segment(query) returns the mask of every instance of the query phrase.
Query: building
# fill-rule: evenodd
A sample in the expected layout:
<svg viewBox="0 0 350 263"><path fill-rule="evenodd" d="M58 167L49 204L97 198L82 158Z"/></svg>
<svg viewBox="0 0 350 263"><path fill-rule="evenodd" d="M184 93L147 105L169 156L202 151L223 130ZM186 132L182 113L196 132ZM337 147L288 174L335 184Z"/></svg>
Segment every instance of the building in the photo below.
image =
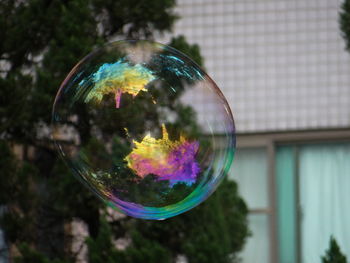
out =
<svg viewBox="0 0 350 263"><path fill-rule="evenodd" d="M214 79L229 101L236 121L238 149L229 177L238 181L241 193L250 207L250 227L253 234L242 253L243 262L298 263L321 262L331 235L335 237L343 252L350 258L350 209L348 205L350 182L350 55L345 50L345 43L339 30L338 17L342 1L315 0L178 0L177 12L181 16L174 28L174 35L184 34L190 43L196 43L200 46L208 73ZM215 122L215 116L210 116L210 105L205 101L205 109L198 107L198 111L205 111L206 117ZM197 93L195 105L203 105L204 98Z"/></svg>

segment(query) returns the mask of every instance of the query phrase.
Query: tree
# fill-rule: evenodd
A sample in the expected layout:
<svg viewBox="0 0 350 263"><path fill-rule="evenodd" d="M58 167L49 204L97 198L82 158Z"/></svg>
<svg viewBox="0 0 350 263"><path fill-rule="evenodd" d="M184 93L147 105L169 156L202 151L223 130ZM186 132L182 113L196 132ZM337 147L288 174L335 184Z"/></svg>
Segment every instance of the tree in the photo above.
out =
<svg viewBox="0 0 350 263"><path fill-rule="evenodd" d="M226 180L206 203L195 208L191 211L179 216L163 221L152 221L132 220L126 219L127 222L121 220L110 225L104 224L98 238L94 240L89 239L90 262L129 263L174 262L179 255L185 256L190 263L208 263L215 262L219 263L236 262L237 258L237 253L242 249L244 244L243 240L249 235L246 221L247 209L245 203L238 195L237 190L237 186L234 182ZM114 247L110 245L111 233L120 233L127 228L125 235L119 235L119 238L129 237L133 243L124 251L117 251ZM96 260L100 255L106 255L105 259Z"/></svg>
<svg viewBox="0 0 350 263"><path fill-rule="evenodd" d="M89 232L90 262L119 262L123 257L125 262L153 260L155 255L162 255L163 259L172 261L179 254L184 254L193 262L205 262L204 259L216 255L220 262L225 262L242 248L247 232L247 210L243 200L237 195L236 186L233 182L226 182L222 190L203 205L191 212L164 222L147 222L127 218L107 223L101 212L106 208L93 194L88 191L71 175L67 175L68 170L58 157L48 130L51 120L50 110L58 87L72 67L95 47L116 38L153 38L153 34L169 31L177 16L173 11L175 0L154 0L150 1L130 0L49 0L29 0L25 1L5 0L0 2L0 168L0 206L6 207L5 212L0 219L1 228L5 230L7 241L17 247L18 253L17 262L74 262L74 255L63 245L67 238L63 225L75 218L79 218L88 224ZM94 124L90 124L87 111L82 113L78 121L77 133L88 154L104 151L103 146L95 142L91 132ZM168 101L172 112L178 116L178 126L196 131L195 117L191 108L184 106L177 102L178 97L159 94ZM183 36L172 39L170 44L195 59L200 65L203 61L198 46L188 44ZM109 241L126 235L131 241L131 246L124 251L116 251ZM107 133L122 130L117 126L110 127L108 119L113 116L106 115L98 125ZM139 111L138 117L132 118L124 115L125 122L132 122L136 125L144 120L143 111ZM12 148L21 145L22 151L20 158L14 156ZM108 248L106 261L103 254L97 255ZM148 121L157 122L157 115ZM186 226L191 226L191 231L186 231ZM173 237L166 242L164 237ZM208 222L201 219L207 216Z"/></svg>
<svg viewBox="0 0 350 263"><path fill-rule="evenodd" d="M339 23L341 32L346 44L346 50L349 51L350 51L350 1L348 0L344 0L344 1L341 7L341 11L339 15Z"/></svg>
<svg viewBox="0 0 350 263"><path fill-rule="evenodd" d="M322 256L322 263L347 263L347 259L346 259L345 255L343 255L338 244L337 243L334 237L331 237L330 240L329 244L329 248L326 252L326 254L323 258Z"/></svg>

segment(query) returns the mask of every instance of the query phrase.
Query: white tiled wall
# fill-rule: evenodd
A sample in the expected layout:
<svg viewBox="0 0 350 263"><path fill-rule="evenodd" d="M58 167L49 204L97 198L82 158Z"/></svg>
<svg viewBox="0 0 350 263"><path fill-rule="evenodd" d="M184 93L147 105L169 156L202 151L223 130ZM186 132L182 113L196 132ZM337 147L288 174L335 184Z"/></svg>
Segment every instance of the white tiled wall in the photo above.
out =
<svg viewBox="0 0 350 263"><path fill-rule="evenodd" d="M174 28L174 35L184 34L189 42L199 44L205 60L205 66L208 72L222 90L228 100L234 115L238 132L249 132L279 130L312 129L350 127L350 54L344 50L345 43L341 36L338 24L338 13L341 2L337 0L196 0L178 0L177 13L181 16ZM205 100L199 96L195 97L198 102Z"/></svg>

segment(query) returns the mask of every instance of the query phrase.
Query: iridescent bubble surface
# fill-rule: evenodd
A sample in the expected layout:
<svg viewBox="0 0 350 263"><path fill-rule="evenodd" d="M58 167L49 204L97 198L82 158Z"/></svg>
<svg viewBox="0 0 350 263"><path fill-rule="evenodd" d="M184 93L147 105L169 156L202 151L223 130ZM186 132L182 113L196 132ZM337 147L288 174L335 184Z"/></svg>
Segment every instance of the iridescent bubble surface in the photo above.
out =
<svg viewBox="0 0 350 263"><path fill-rule="evenodd" d="M214 82L201 68L185 55L171 47L148 41L130 41L112 42L88 55L74 67L63 82L57 94L53 107L52 134L61 155L80 180L109 205L130 216L147 219L165 219L187 211L204 201L216 188L228 171L233 159L235 147L235 129L232 114L224 96ZM205 99L205 103L197 102L199 96ZM208 118L215 115L215 119Z"/></svg>

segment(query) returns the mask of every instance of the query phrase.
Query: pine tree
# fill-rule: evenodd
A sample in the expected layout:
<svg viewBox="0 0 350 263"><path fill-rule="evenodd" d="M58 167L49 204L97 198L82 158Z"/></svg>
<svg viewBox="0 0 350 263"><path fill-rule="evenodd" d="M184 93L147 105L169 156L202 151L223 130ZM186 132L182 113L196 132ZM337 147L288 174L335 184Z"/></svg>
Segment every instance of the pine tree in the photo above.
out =
<svg viewBox="0 0 350 263"><path fill-rule="evenodd" d="M101 214L105 206L72 176L53 148L53 142L47 130L51 121L51 107L59 85L74 65L94 48L115 38L143 38L152 39L153 35L169 31L177 16L173 11L175 0L35 0L18 1L14 0L2 0L0 6L0 207L6 208L0 219L1 228L5 231L7 241L18 249L17 262L74 262L74 255L67 250L64 242L67 238L63 226L74 218L79 218L88 225L89 232L90 262L165 262L173 262L178 255L183 254L193 262L214 262L226 262L241 249L248 234L247 225L247 209L243 201L238 195L234 182L226 182L222 189L201 206L181 216L162 222L150 222L129 218L107 223ZM193 111L177 102L178 97L168 97L164 93L164 98L168 99L172 110L179 118L177 125L195 130L196 126ZM200 64L203 62L198 45L189 45L184 37L172 38L170 45L186 53ZM80 140L91 153L104 148L94 143L91 134L92 127L81 125L77 132ZM130 237L131 245L124 251L117 251L109 242L124 236ZM126 118L120 122L133 122L136 126L144 117L141 110L137 119ZM18 146L22 148L21 156L14 156L13 149ZM109 124L108 116L103 120ZM119 130L116 125L112 130ZM156 118L149 121L157 122Z"/></svg>
<svg viewBox="0 0 350 263"><path fill-rule="evenodd" d="M326 252L326 254L323 258L322 256L322 263L347 263L347 259L346 259L345 255L343 255L338 244L337 243L334 237L331 237L330 240L329 244L329 248Z"/></svg>
<svg viewBox="0 0 350 263"><path fill-rule="evenodd" d="M215 193L203 204L186 213L164 221L152 221L123 219L111 225L103 223L103 229L100 233L97 239L88 239L90 262L128 263L174 262L179 255L185 256L190 263L210 263L214 262L219 263L238 262L237 254L243 247L245 238L249 235L246 218L248 210L243 200L238 196L236 183L225 180ZM121 233L125 231L124 235L119 234L117 238L130 238L131 244L125 250L117 251L111 244L110 240L114 237L112 233ZM105 259L100 259L101 255L105 255Z"/></svg>
<svg viewBox="0 0 350 263"><path fill-rule="evenodd" d="M350 51L350 1L348 0L344 0L344 1L341 7L341 11L339 15L339 19L340 29L342 33L342 35L345 41L347 51Z"/></svg>

